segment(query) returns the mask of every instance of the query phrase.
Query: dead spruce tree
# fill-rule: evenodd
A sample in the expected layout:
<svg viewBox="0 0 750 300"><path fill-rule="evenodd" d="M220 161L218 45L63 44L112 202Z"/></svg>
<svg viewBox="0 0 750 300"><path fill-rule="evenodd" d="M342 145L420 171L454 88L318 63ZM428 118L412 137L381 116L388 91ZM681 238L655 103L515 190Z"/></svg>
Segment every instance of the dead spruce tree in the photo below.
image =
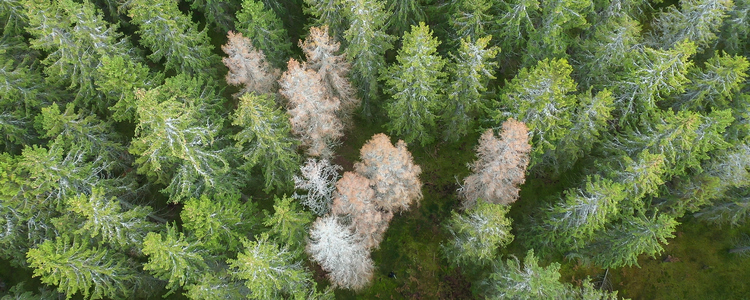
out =
<svg viewBox="0 0 750 300"><path fill-rule="evenodd" d="M333 153L332 147L337 144L342 134L343 127L341 122L337 116L337 112L340 108L340 101L336 98L328 95L321 77L317 72L306 69L296 60L290 59L287 70L281 77L279 81L281 94L288 99L287 106L293 133L299 137L302 146L306 147L307 156L330 158Z"/></svg>
<svg viewBox="0 0 750 300"><path fill-rule="evenodd" d="M422 199L421 183L418 177L421 172L420 167L414 164L413 159L404 142L400 141L394 146L386 134L377 134L361 148L361 162L354 163L355 172L346 172L336 184L331 212L327 216L318 218L311 230L307 248L308 254L328 273L328 277L335 286L357 290L363 288L371 280L373 267L369 250L378 247L394 213L407 210L411 203Z"/></svg>
<svg viewBox="0 0 750 300"><path fill-rule="evenodd" d="M228 42L220 48L229 56L222 58L222 62L226 65L229 71L226 77L226 82L231 85L240 86L242 89L237 96L247 93L254 92L261 94L273 93L276 89L276 82L281 72L277 69L272 67L266 60L266 58L262 51L255 49L252 45L250 39L243 37L242 33L235 33L231 31L228 34Z"/></svg>
<svg viewBox="0 0 750 300"><path fill-rule="evenodd" d="M332 198L336 182L340 177L338 171L342 169L339 165L332 164L326 159L317 160L311 158L300 168L301 176L293 176L295 189L307 191L306 195L294 193L293 197L309 208L315 213L320 216L327 214L331 208Z"/></svg>
<svg viewBox="0 0 750 300"><path fill-rule="evenodd" d="M340 102L340 108L337 114L344 124L350 124L352 114L360 106L360 99L356 97L356 91L352 86L348 79L348 74L351 68L350 64L347 62L345 54L335 54L339 51L340 43L335 41L328 33L328 26L310 28L310 33L304 41L300 41L299 45L302 49L307 59L305 66L310 69L316 71L320 76L324 84L328 97L333 98L338 98Z"/></svg>
<svg viewBox="0 0 750 300"><path fill-rule="evenodd" d="M407 210L412 202L418 202L422 197L420 175L421 169L418 165L414 164L412 156L406 147L406 143L400 139L394 147L387 135L381 133L373 136L360 150L360 157L361 161L354 164L355 171L370 180L375 192L376 206L385 211L398 212Z"/></svg>
<svg viewBox="0 0 750 300"><path fill-rule="evenodd" d="M369 252L348 227L340 223L337 217L332 215L317 219L313 224L310 233L310 239L306 249L311 258L321 266L327 273L328 278L334 286L348 289L359 290L366 286L372 279L374 266Z"/></svg>
<svg viewBox="0 0 750 300"><path fill-rule="evenodd" d="M498 139L494 134L492 129L488 129L480 138L477 148L477 160L469 166L474 173L464 179L464 183L458 192L464 200L464 208L469 209L476 204L477 199L483 199L492 203L501 204L509 204L515 202L519 195L519 186L525 182L525 174L529 161L529 155L531 148L529 142L528 129L524 123L509 118L502 124L502 131Z"/></svg>
<svg viewBox="0 0 750 300"><path fill-rule="evenodd" d="M378 247L393 215L392 211L385 211L377 207L375 203L375 191L372 189L370 180L356 173L350 172L346 172L343 176L336 184L336 191L334 194L332 212L335 215L344 217L352 230L356 235L365 248L370 249Z"/></svg>

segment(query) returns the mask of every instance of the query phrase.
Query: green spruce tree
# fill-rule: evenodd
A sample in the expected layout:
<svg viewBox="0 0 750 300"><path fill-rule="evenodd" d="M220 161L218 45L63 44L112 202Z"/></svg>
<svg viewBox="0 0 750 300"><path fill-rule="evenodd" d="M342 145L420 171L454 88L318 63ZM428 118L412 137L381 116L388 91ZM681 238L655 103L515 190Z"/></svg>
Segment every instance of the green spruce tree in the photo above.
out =
<svg viewBox="0 0 750 300"><path fill-rule="evenodd" d="M439 113L443 107L445 79L446 73L442 70L447 62L437 52L437 47L440 43L436 38L432 37L432 32L427 25L421 22L419 26L412 26L412 31L404 35L403 47L396 58L398 63L382 71L380 75L393 99L387 103L386 108L390 120L386 126L392 132L404 137L406 142L418 141L424 146L435 139L432 133L436 128L436 123Z"/></svg>

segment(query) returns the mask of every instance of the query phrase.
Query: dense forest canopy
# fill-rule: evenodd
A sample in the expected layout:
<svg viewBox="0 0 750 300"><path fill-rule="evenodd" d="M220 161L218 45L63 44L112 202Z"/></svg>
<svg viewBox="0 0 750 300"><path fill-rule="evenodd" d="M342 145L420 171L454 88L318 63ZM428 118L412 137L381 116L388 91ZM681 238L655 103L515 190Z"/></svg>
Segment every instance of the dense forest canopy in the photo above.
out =
<svg viewBox="0 0 750 300"><path fill-rule="evenodd" d="M750 88L747 84L750 25L750 3L746 0L543 0L0 0L0 296L4 299L288 299L408 298L413 299L601 299L672 297L676 294L643 295L640 289L673 279L649 277L654 267L668 273L679 260L674 244L692 248L695 241L736 239L736 244L704 243L712 257L683 256L685 265L698 265L731 288L750 268L737 254L750 254L747 220L750 215ZM750 290L723 290L715 294L681 294L682 298L748 295Z"/></svg>

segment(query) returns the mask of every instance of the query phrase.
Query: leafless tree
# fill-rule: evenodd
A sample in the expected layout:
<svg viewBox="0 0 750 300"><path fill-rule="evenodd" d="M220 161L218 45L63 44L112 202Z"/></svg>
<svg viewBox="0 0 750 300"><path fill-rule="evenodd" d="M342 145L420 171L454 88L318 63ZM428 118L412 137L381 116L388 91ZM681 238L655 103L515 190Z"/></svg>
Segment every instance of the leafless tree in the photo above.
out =
<svg viewBox="0 0 750 300"><path fill-rule="evenodd" d="M350 70L350 65L346 59L345 54L335 54L339 51L340 43L336 42L328 33L328 26L312 27L308 36L304 42L300 41L300 46L307 57L306 67L318 72L326 88L329 98L338 98L341 103L341 107L337 114L344 124L349 124L353 112L360 104L360 100L356 96L356 92L349 81L347 75Z"/></svg>
<svg viewBox="0 0 750 300"><path fill-rule="evenodd" d="M299 194L295 193L293 197L309 208L315 213L322 217L330 211L333 193L335 188L334 184L340 176L338 172L342 168L337 165L333 165L326 159L317 160L311 158L300 168L301 176L294 176L295 189L308 191L306 194Z"/></svg>
<svg viewBox="0 0 750 300"><path fill-rule="evenodd" d="M418 202L422 197L420 175L421 169L418 165L414 164L412 156L406 147L405 143L400 139L394 147L387 135L381 133L373 136L360 150L361 162L355 163L354 168L356 172L369 179L375 191L375 206L385 211L398 212L407 210L412 202Z"/></svg>
<svg viewBox="0 0 750 300"><path fill-rule="evenodd" d="M255 49L252 45L250 39L243 37L242 33L235 33L231 31L228 34L228 42L220 48L229 56L222 59L222 62L228 67L229 71L226 77L227 84L243 87L239 94L254 92L261 94L276 92L276 82L280 75L280 71L272 67L266 60L265 56L262 51Z"/></svg>
<svg viewBox="0 0 750 300"><path fill-rule="evenodd" d="M300 137L302 145L307 147L307 155L326 158L332 157L333 152L332 148L343 134L343 126L336 113L340 108L340 101L336 98L329 97L321 77L317 72L305 69L297 60L289 59L288 70L284 73L279 81L281 89L280 93L288 99L288 112L292 128L292 132Z"/></svg>
<svg viewBox="0 0 750 300"><path fill-rule="evenodd" d="M383 237L393 216L392 212L378 209L375 204L375 191L372 189L370 180L356 173L350 172L346 172L336 185L336 190L333 202L332 213L339 216L343 216L348 218L352 229L367 249L377 248Z"/></svg>
<svg viewBox="0 0 750 300"><path fill-rule="evenodd" d="M327 272L327 276L333 285L338 287L359 290L366 286L372 279L374 266L368 250L357 239L355 234L346 226L340 223L336 216L329 215L315 221L312 226L309 243L306 250L312 259L316 262Z"/></svg>
<svg viewBox="0 0 750 300"><path fill-rule="evenodd" d="M529 141L528 129L525 124L510 118L503 123L500 138L496 137L491 128L483 133L476 148L477 154L477 160L469 166L474 173L464 179L464 184L459 191L460 196L465 200L464 205L466 209L473 207L478 199L483 199L492 203L503 204L510 204L517 200L520 190L519 186L525 182L525 174L529 161L529 155L531 148Z"/></svg>

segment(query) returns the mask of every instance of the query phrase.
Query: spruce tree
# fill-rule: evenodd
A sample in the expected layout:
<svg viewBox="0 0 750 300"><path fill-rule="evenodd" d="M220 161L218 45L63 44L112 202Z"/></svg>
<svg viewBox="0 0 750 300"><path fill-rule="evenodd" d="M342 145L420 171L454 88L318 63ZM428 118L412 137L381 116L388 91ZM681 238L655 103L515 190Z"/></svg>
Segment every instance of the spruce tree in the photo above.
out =
<svg viewBox="0 0 750 300"><path fill-rule="evenodd" d="M491 80L495 79L495 69L497 65L495 58L501 49L489 45L491 37L487 36L474 40L462 40L457 55L452 55L452 62L447 66L452 81L448 90L448 100L442 117L446 126L444 138L448 140L455 140L469 133L475 125L477 119L484 115L489 107L489 99L488 86Z"/></svg>
<svg viewBox="0 0 750 300"><path fill-rule="evenodd" d="M544 152L554 150L560 140L568 134L572 125L572 115L576 102L575 92L576 84L570 77L572 69L565 59L547 60L545 59L532 68L525 68L511 81L507 83L500 98L501 110L495 113L494 120L498 123L510 116L526 124L531 134L533 151L531 157L530 168L542 161Z"/></svg>
<svg viewBox="0 0 750 300"><path fill-rule="evenodd" d="M99 76L96 80L97 90L105 95L109 102L114 104L108 108L112 113L112 118L116 121L137 121L136 106L137 108L135 89L150 89L155 88L163 82L163 73L152 73L147 66L131 57L123 55L118 56L106 57L102 58L101 64L98 68Z"/></svg>
<svg viewBox="0 0 750 300"><path fill-rule="evenodd" d="M497 11L499 12L495 20L497 29L491 32L498 34L493 38L497 41L505 56L517 60L522 55L530 34L534 33L536 29L534 25L540 14L540 2L537 0L516 0L508 1L502 0L497 2ZM503 64L509 64L504 61Z"/></svg>
<svg viewBox="0 0 750 300"><path fill-rule="evenodd" d="M286 29L285 29L281 20L272 10L264 6L263 2L252 0L244 0L242 3L242 9L236 12L237 21L236 26L237 30L250 40L255 47L262 52L274 67L278 68L283 67L291 55L291 43Z"/></svg>
<svg viewBox="0 0 750 300"><path fill-rule="evenodd" d="M560 275L559 271L560 267L560 263L553 263L546 267L539 266L538 258L534 255L534 250L529 250L526 255L522 264L514 255L504 263L500 260L494 264L493 272L489 276L489 292L486 297L489 299L553 299L562 297L565 290L565 286L559 282Z"/></svg>
<svg viewBox="0 0 750 300"><path fill-rule="evenodd" d="M594 264L602 268L617 268L627 266L638 265L638 257L643 254L654 257L663 251L662 244L667 244L667 239L674 237L675 228L679 223L671 217L664 214L659 214L653 217L639 216L627 217L620 223L610 227L598 234L595 240L581 252L592 260Z"/></svg>
<svg viewBox="0 0 750 300"><path fill-rule="evenodd" d="M442 247L447 258L454 264L463 266L475 264L480 265L486 265L493 261L497 255L497 248L508 245L513 240L514 236L511 232L512 219L507 216L510 206L492 203L480 200L475 206L465 212L460 214L454 211L451 218L448 222L447 229L450 235L448 244Z"/></svg>
<svg viewBox="0 0 750 300"><path fill-rule="evenodd" d="M202 82L185 76L177 76L168 80L164 85L148 91L140 90L135 94L138 100L137 114L139 122L129 152L140 157L136 159L139 173L147 175L157 183L167 185L166 191L170 196L171 202L179 202L208 191L213 193L230 192L234 189L232 180L227 177L228 163L225 152L226 148L220 148L214 144L221 126L213 124L207 107L214 96L210 91L201 90Z"/></svg>
<svg viewBox="0 0 750 300"><path fill-rule="evenodd" d="M26 11L29 19L29 32L33 37L30 44L32 48L46 51L48 56L41 62L46 66L44 70L49 81L67 85L75 94L75 101L78 106L87 108L101 112L105 112L110 103L103 101L103 95L96 90L95 80L100 76L97 71L102 59L108 56L127 55L133 47L117 31L117 26L109 24L103 20L100 13L91 2L77 3L71 0L64 0L51 2L44 0L34 0L28 2Z"/></svg>
<svg viewBox="0 0 750 300"><path fill-rule="evenodd" d="M127 7L128 15L139 28L140 43L151 50L151 54L147 57L156 63L163 62L165 69L183 73L195 75L204 74L218 63L218 56L212 53L213 47L210 42L206 29L199 31L196 24L192 22L190 15L185 15L179 10L178 3L170 0L134 0L128 2Z"/></svg>
<svg viewBox="0 0 750 300"><path fill-rule="evenodd" d="M716 53L705 64L704 68L691 67L687 76L690 80L687 86L684 94L676 95L676 100L673 106L676 109L687 109L707 112L713 110L729 108L730 103L743 86L748 75L747 74L750 64L745 56L732 56L720 53Z"/></svg>
<svg viewBox="0 0 750 300"><path fill-rule="evenodd" d="M236 145L245 162L240 167L249 173L254 167L260 167L265 179L264 189L269 192L272 188L283 189L289 187L293 175L298 167L300 158L296 151L297 142L291 136L291 125L285 113L278 107L271 96L252 93L241 96L237 109L232 116L233 121L232 125L242 128L232 138L237 141Z"/></svg>
<svg viewBox="0 0 750 300"><path fill-rule="evenodd" d="M303 211L294 201L295 199L284 196L282 197L274 197L273 214L266 214L263 224L270 228L268 234L280 245L286 245L290 251L297 252L297 254L301 254L304 247L307 236L307 227L313 220L313 214L307 211Z"/></svg>
<svg viewBox="0 0 750 300"><path fill-rule="evenodd" d="M678 10L675 6L668 6L667 9L656 16L653 22L654 31L650 39L650 44L656 47L668 49L681 42L687 40L696 44L699 50L704 50L712 48L723 21L727 16L727 12L731 9L734 3L730 0L684 0L679 2L680 6Z"/></svg>
<svg viewBox="0 0 750 300"><path fill-rule="evenodd" d="M553 0L551 1L545 1L541 8L541 14L535 30L529 34L529 39L523 61L523 66L532 66L539 61L546 59L563 58L567 57L567 48L574 42L574 37L571 31L585 27L587 23L586 17L593 6L592 0Z"/></svg>
<svg viewBox="0 0 750 300"><path fill-rule="evenodd" d="M391 12L386 25L390 33L396 36L401 36L414 25L417 25L421 22L425 22L427 17L419 0L387 0L387 11Z"/></svg>
<svg viewBox="0 0 750 300"><path fill-rule="evenodd" d="M142 251L148 258L148 262L143 265L143 269L150 272L156 278L168 281L166 288L174 290L187 284L194 283L200 276L204 272L209 269L203 256L205 251L202 248L202 243L188 238L182 233L178 231L176 225L167 226L167 230L163 233L149 232L143 242Z"/></svg>
<svg viewBox="0 0 750 300"><path fill-rule="evenodd" d="M618 216L620 210L619 205L627 195L622 184L617 183L605 178L597 177L587 177L585 187L572 189L565 192L561 202L555 205L550 209L537 229L540 235L536 240L542 245L551 244L561 251L566 251L580 248L584 246L586 242L591 240L595 233L601 230Z"/></svg>
<svg viewBox="0 0 750 300"><path fill-rule="evenodd" d="M443 92L446 74L443 70L446 62L437 52L437 47L440 43L436 38L432 37L432 32L427 25L421 22L419 26L412 26L412 31L404 35L403 46L396 58L398 63L381 72L381 79L384 80L392 99L387 103L386 108L390 120L387 125L390 131L404 137L406 142L418 141L423 146L433 141L436 137L432 134L436 129L436 123L438 115L442 108L445 96Z"/></svg>
<svg viewBox="0 0 750 300"><path fill-rule="evenodd" d="M385 32L385 23L390 14L385 10L383 2L372 0L355 0L344 2L342 9L349 22L349 26L344 33L344 38L348 44L346 51L347 58L350 62L352 67L352 77L355 85L360 92L364 114L369 117L374 105L373 101L378 95L378 73L386 67L384 54L393 47L391 43L394 38Z"/></svg>
<svg viewBox="0 0 750 300"><path fill-rule="evenodd" d="M250 235L261 221L255 216L256 210L252 202L241 203L238 195L217 195L213 197L203 195L199 198L192 198L186 201L180 216L183 223L183 229L200 242L201 247L218 255L235 252L241 248L241 239Z"/></svg>
<svg viewBox="0 0 750 300"><path fill-rule="evenodd" d="M191 9L201 11L205 17L207 22L213 24L215 27L214 32L226 32L234 29L235 25L233 15L230 13L238 10L239 6L236 1L220 0L191 0Z"/></svg>
<svg viewBox="0 0 750 300"><path fill-rule="evenodd" d="M120 298L131 296L130 281L134 279L134 270L129 267L125 257L110 253L105 248L90 248L85 239L77 240L62 235L53 240L48 240L37 247L28 251L27 255L30 267L34 269L34 277L40 277L42 282L46 284L56 285L58 291L65 294L67 299L71 299L74 295L80 293L85 299Z"/></svg>
<svg viewBox="0 0 750 300"><path fill-rule="evenodd" d="M255 299L275 299L285 296L299 298L306 296L308 282L311 281L311 276L302 266L301 261L296 261L295 255L287 249L270 241L267 235L262 235L254 241L243 241L244 251L239 253L236 259L231 259L226 262L232 270L232 277L238 279L245 280L245 285L251 292L248 298Z"/></svg>
<svg viewBox="0 0 750 300"><path fill-rule="evenodd" d="M106 198L102 188L97 187L93 189L90 195L83 194L66 199L68 210L82 216L84 220L76 233L97 240L107 243L116 249L128 250L139 247L147 233L158 230L159 226L146 220L152 212L151 207L135 206L122 202L114 198ZM129 209L122 209L125 205L133 207Z"/></svg>
<svg viewBox="0 0 750 300"><path fill-rule="evenodd" d="M455 8L450 17L449 22L457 40L477 41L481 38L494 34L495 27L492 23L492 17L491 13L492 3L484 0L461 0L456 2Z"/></svg>

